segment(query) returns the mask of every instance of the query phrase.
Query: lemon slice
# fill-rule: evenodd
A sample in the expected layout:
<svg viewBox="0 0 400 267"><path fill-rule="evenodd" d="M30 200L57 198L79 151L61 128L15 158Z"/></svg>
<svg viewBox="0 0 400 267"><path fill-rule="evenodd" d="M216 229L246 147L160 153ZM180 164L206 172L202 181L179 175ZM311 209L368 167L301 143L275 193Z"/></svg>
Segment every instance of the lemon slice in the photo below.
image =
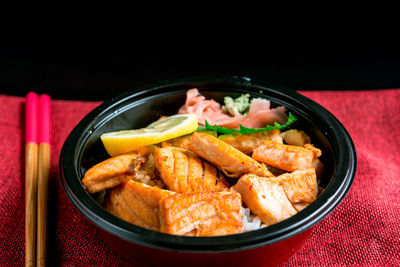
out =
<svg viewBox="0 0 400 267"><path fill-rule="evenodd" d="M106 133L101 135L101 139L104 145L106 150L110 156L114 156L132 151L145 146L158 143L167 140L194 132L198 126L198 117L194 114L182 114L178 115L174 115L161 120L156 121L144 128L132 130L126 130Z"/></svg>

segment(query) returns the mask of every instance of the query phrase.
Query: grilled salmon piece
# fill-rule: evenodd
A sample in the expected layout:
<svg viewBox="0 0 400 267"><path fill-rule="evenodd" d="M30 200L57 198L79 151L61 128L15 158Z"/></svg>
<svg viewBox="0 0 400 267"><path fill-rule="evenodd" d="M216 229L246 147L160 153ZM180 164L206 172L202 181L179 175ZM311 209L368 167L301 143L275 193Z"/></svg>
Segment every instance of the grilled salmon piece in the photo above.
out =
<svg viewBox="0 0 400 267"><path fill-rule="evenodd" d="M187 149L190 142L190 140L191 134L187 135L186 135L174 138L169 140L165 142L163 142L164 146L163 144L164 147L169 145L175 147L183 148Z"/></svg>
<svg viewBox="0 0 400 267"><path fill-rule="evenodd" d="M189 149L198 155L216 166L229 177L239 177L244 174L251 173L261 176L268 177L273 177L273 174L268 170L266 166L262 164L225 142L209 134L200 132L194 132L190 140Z"/></svg>
<svg viewBox="0 0 400 267"><path fill-rule="evenodd" d="M279 222L297 213L297 212L288 199L282 187L277 182L271 181L271 178L260 177L252 174L246 174L241 177L233 188L235 190L240 193L244 203L247 205L250 210L260 218L262 222L268 226Z"/></svg>
<svg viewBox="0 0 400 267"><path fill-rule="evenodd" d="M218 138L229 144L247 155L251 155L254 149L263 144L266 140L270 140L274 141L278 143L283 143L283 141L279 130L272 130L270 131L265 131L247 134L236 133L224 135L219 136Z"/></svg>
<svg viewBox="0 0 400 267"><path fill-rule="evenodd" d="M156 187L149 186L145 184L133 181L129 181L113 188L108 191L104 203L104 208L114 215L126 221L147 229L159 231L160 230L159 207L159 201L174 194L174 192Z"/></svg>
<svg viewBox="0 0 400 267"><path fill-rule="evenodd" d="M302 170L307 169L312 167L313 162L317 155L313 150L302 147L282 144L272 141L267 140L253 152L252 157L256 160L264 163L268 165L273 167L291 172L297 170Z"/></svg>
<svg viewBox="0 0 400 267"><path fill-rule="evenodd" d="M310 150L313 151L314 155L313 162L312 160L311 167L314 168L317 176L317 178L321 179L325 171L324 165L323 164L318 158L322 155L322 151L318 148L317 148L312 144L305 144L304 147L305 148Z"/></svg>
<svg viewBox="0 0 400 267"><path fill-rule="evenodd" d="M201 192L205 192L220 191L228 189L229 185L215 167L205 161L189 150L175 147L165 147L161 148L157 147L153 152L153 156L156 167L160 174L161 178L170 190L180 193Z"/></svg>
<svg viewBox="0 0 400 267"><path fill-rule="evenodd" d="M182 148L189 149L190 137L191 139L192 134L189 134L182 136L171 139L167 141L163 142L162 147L170 146ZM216 137L217 136L217 132L210 130L208 130L204 131Z"/></svg>
<svg viewBox="0 0 400 267"><path fill-rule="evenodd" d="M232 191L225 191L223 192L213 192L185 194L176 194L169 197L165 198L160 201L160 208L161 232L177 235L198 236L215 236L241 233L243 229L242 215L241 211L242 205L240 194Z"/></svg>
<svg viewBox="0 0 400 267"><path fill-rule="evenodd" d="M297 203L303 203L301 202L309 203L313 202L317 197L318 192L318 188L316 175L315 168L310 169L302 170L295 171L291 173L287 173L276 177L270 178L271 181L275 181L282 187L285 192L287 197L292 204Z"/></svg>
<svg viewBox="0 0 400 267"><path fill-rule="evenodd" d="M86 171L82 182L86 189L90 193L95 193L116 186L121 183L129 180L135 177L136 172L138 171L140 167L146 160L151 151L151 147L145 147L138 150L130 153L124 154L109 158L95 165Z"/></svg>

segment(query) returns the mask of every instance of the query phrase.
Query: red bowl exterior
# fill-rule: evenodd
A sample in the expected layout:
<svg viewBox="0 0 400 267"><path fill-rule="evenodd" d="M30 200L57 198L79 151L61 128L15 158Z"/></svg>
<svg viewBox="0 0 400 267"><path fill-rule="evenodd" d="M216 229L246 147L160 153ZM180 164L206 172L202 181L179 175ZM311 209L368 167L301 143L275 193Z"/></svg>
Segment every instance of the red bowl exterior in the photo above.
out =
<svg viewBox="0 0 400 267"><path fill-rule="evenodd" d="M251 249L219 253L191 253L165 250L143 246L122 239L103 230L103 235L109 242L112 247L122 256L137 266L172 266L176 267L185 266L195 267L199 266L228 266L233 267L238 266L276 266L288 259L300 249L312 233L313 227L298 234L286 239L267 245Z"/></svg>

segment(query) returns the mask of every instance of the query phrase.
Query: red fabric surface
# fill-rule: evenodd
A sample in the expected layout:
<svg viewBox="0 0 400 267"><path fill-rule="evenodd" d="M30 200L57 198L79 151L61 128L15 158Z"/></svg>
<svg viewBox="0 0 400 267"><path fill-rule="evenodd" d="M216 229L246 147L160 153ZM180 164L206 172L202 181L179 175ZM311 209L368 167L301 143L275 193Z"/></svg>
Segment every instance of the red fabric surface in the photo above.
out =
<svg viewBox="0 0 400 267"><path fill-rule="evenodd" d="M330 110L343 124L351 135L356 147L358 159L358 166L356 176L350 192L339 206L316 226L310 238L300 250L281 266L327 266L331 265L346 266L400 266L400 174L400 89L372 91L300 92ZM74 265L128 266L129 264L114 251L94 226L83 217L71 203L63 191L58 175L58 159L62 144L73 127L91 110L100 102L88 102L53 100L51 107L51 163L49 207L49 265L69 266ZM0 135L2 139L0 146L0 265L11 265L22 266L24 262L24 147L24 98L0 95Z"/></svg>

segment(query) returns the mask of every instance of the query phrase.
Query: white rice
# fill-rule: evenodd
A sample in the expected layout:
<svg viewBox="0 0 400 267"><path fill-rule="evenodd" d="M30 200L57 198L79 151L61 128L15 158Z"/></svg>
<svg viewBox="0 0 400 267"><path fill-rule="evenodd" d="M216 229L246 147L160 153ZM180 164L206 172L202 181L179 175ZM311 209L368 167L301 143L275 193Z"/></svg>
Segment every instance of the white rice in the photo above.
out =
<svg viewBox="0 0 400 267"><path fill-rule="evenodd" d="M149 184L151 179L151 178L147 171L145 170L138 170L136 173L135 178L141 182L145 184Z"/></svg>
<svg viewBox="0 0 400 267"><path fill-rule="evenodd" d="M158 187L162 189L165 189L166 187L162 180L158 177L156 175L156 171L154 161L152 154L150 154L147 160L140 168L135 174L135 177L132 178L133 181L140 182L150 186L154 186Z"/></svg>
<svg viewBox="0 0 400 267"><path fill-rule="evenodd" d="M243 232L251 231L256 230L262 228L267 226L263 223L262 222L259 217L251 213L250 209L248 208L242 208L243 224Z"/></svg>

